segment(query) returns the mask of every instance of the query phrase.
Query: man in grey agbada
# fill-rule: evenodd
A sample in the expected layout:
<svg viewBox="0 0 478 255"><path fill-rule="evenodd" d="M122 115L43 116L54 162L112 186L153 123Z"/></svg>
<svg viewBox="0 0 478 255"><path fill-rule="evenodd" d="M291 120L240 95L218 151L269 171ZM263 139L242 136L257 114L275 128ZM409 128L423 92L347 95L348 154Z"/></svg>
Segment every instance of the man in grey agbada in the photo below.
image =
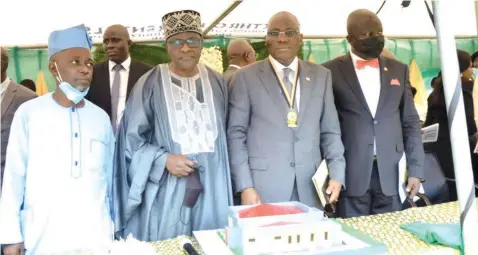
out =
<svg viewBox="0 0 478 255"><path fill-rule="evenodd" d="M166 41L166 47L172 63L159 65L148 72L137 82L128 101L124 115L118 131L114 173L115 180L113 189L115 194L115 225L117 236L126 238L130 233L137 239L144 241L154 241L172 238L181 235L192 235L192 231L223 228L227 223L228 206L232 204L231 184L227 151L225 125L228 92L222 77L210 68L198 63L201 55L202 43L200 15L194 11L180 11L167 14L163 17Z"/></svg>
<svg viewBox="0 0 478 255"><path fill-rule="evenodd" d="M310 206L319 207L319 199L311 179L324 158L331 173L327 191L330 195L331 203L337 199L345 180L345 170L344 149L341 139L340 126L334 103L331 82L331 75L328 70L319 65L299 60L297 54L302 43L302 36L298 19L289 12L279 12L269 20L266 44L271 57L243 68L237 72L233 88L230 95L230 103L228 123L228 142L232 177L236 193L241 192L242 204L254 204L290 201L299 201Z"/></svg>

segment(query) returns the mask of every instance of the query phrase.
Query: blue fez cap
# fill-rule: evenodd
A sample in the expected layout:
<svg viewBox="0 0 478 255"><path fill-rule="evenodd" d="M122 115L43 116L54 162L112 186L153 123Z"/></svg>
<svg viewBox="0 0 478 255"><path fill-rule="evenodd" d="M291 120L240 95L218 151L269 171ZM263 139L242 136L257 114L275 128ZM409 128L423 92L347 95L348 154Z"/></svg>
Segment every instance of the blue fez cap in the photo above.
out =
<svg viewBox="0 0 478 255"><path fill-rule="evenodd" d="M48 42L49 60L55 54L68 49L73 48L84 48L90 50L92 46L92 41L87 32L84 24L69 28L62 30L54 31L50 34Z"/></svg>

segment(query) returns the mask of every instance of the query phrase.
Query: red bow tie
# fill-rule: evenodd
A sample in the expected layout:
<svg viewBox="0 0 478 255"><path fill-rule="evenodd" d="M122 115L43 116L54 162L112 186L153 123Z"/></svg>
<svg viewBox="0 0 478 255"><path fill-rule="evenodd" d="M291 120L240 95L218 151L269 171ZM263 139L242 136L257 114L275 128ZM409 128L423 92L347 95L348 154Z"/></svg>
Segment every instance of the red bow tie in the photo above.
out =
<svg viewBox="0 0 478 255"><path fill-rule="evenodd" d="M374 58L376 59L368 60L358 60L356 61L356 65L357 69L362 69L366 67L367 66L374 68L378 68L379 67L379 63L378 58Z"/></svg>

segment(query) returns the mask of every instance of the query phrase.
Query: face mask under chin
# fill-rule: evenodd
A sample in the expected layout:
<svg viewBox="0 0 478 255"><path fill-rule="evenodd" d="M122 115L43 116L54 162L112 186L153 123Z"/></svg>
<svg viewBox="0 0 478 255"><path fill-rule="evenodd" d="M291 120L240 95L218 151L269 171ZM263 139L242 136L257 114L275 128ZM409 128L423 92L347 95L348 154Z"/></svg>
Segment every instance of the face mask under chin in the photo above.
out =
<svg viewBox="0 0 478 255"><path fill-rule="evenodd" d="M64 93L67 98L75 104L78 104L85 97L89 90L89 87L85 88L84 89L80 91L80 90L74 87L69 83L65 81L61 78L61 74L59 73L57 65L55 61L55 65L58 72L57 81L58 79L60 90Z"/></svg>

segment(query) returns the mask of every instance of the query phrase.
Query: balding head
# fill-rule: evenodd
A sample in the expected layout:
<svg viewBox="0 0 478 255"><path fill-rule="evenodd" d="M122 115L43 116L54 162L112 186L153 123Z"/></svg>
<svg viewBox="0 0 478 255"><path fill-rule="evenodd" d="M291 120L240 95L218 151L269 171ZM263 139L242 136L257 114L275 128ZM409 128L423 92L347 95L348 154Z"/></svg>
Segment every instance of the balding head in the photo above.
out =
<svg viewBox="0 0 478 255"><path fill-rule="evenodd" d="M106 29L104 34L113 34L117 36L125 37L126 39L130 39L129 33L127 29L127 28L122 25L118 24L117 24L109 26L107 29Z"/></svg>
<svg viewBox="0 0 478 255"><path fill-rule="evenodd" d="M300 25L296 16L288 12L283 11L278 13L277 13L270 18L268 25L268 30L265 42L269 53L273 58L285 66L289 66L297 56L301 47L303 36L300 32Z"/></svg>
<svg viewBox="0 0 478 255"><path fill-rule="evenodd" d="M238 66L242 67L246 65L250 64L256 61L255 52L255 51L248 41L243 39L236 39L231 41L228 47L227 52L227 56L230 64L238 65Z"/></svg>
<svg viewBox="0 0 478 255"><path fill-rule="evenodd" d="M382 25L380 20L377 15L369 10L363 9L359 9L349 14L347 21L347 39L352 47L352 52L363 59L372 59L379 56L384 46L384 41Z"/></svg>
<svg viewBox="0 0 478 255"><path fill-rule="evenodd" d="M358 30L363 30L363 27L365 27L369 25L377 25L374 23L378 23L381 27L381 22L377 15L371 11L366 9L358 9L349 14L348 18L347 19L347 30L348 34L352 34Z"/></svg>
<svg viewBox="0 0 478 255"><path fill-rule="evenodd" d="M118 64L120 64L126 60L129 56L129 47L131 46L132 42L130 38L128 30L124 26L116 24L111 26L106 29L103 38L103 43L107 54L110 60Z"/></svg>
<svg viewBox="0 0 478 255"><path fill-rule="evenodd" d="M9 61L7 52L5 48L1 47L0 46L1 54L0 58L1 66L1 75L0 79L2 83L6 78L6 74L8 67L8 63Z"/></svg>
<svg viewBox="0 0 478 255"><path fill-rule="evenodd" d="M293 24L293 28L300 32L300 24L296 16L289 12L285 11L281 11L273 15L269 20L268 24L268 28L272 26L270 25L278 21L287 21L287 23L292 24Z"/></svg>

